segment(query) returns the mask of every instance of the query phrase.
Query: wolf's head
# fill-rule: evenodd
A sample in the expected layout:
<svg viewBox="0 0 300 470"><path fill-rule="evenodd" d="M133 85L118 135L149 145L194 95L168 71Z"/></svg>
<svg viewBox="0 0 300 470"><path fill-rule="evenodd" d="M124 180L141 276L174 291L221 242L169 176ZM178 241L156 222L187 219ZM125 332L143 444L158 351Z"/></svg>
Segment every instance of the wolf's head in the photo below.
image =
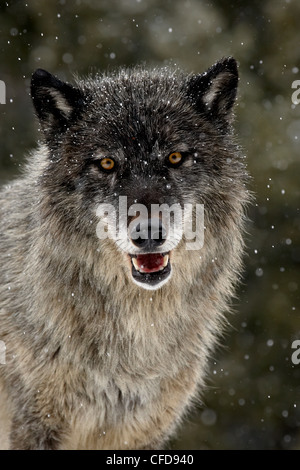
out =
<svg viewBox="0 0 300 470"><path fill-rule="evenodd" d="M157 289L167 282L176 268L184 277L183 263L194 256L186 251L192 234L201 238L204 227L200 208L204 207L205 228L208 246L210 237L223 243L234 220L240 218L240 206L245 198L244 179L245 171L231 136L232 108L235 100L238 81L237 63L233 58L224 58L201 75L188 75L166 68L149 71L143 69L123 70L111 75L77 80L75 86L62 82L44 70L37 70L32 77L31 93L47 146L48 162L41 178L53 211L59 214L69 230L80 230L83 236L94 237L101 249L105 248L104 237L111 240L110 249L115 250L120 260L118 268L124 270L132 281L145 289ZM208 250L207 257L217 254Z"/></svg>

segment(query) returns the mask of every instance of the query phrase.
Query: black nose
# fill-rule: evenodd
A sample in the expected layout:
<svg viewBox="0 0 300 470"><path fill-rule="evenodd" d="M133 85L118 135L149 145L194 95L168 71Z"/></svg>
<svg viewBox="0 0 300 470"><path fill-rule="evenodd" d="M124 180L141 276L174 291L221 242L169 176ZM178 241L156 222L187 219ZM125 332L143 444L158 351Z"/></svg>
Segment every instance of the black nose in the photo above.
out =
<svg viewBox="0 0 300 470"><path fill-rule="evenodd" d="M160 246L165 242L167 235L167 231L165 227L160 218L154 218L150 219L144 219L141 221L136 218L136 223L132 222L131 224L130 237L132 241L137 247L149 250L156 248Z"/></svg>

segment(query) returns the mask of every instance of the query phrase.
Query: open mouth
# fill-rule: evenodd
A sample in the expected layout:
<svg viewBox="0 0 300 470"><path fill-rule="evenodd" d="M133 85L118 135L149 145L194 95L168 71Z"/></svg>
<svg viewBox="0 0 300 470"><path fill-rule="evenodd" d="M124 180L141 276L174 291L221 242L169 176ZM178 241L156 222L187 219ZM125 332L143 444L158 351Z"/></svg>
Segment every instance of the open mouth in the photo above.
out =
<svg viewBox="0 0 300 470"><path fill-rule="evenodd" d="M171 272L170 257L170 252L166 253L151 253L134 255L130 255L131 260L132 264L132 275L135 281L145 284L144 288L147 286L151 288L158 285L164 281L170 276Z"/></svg>

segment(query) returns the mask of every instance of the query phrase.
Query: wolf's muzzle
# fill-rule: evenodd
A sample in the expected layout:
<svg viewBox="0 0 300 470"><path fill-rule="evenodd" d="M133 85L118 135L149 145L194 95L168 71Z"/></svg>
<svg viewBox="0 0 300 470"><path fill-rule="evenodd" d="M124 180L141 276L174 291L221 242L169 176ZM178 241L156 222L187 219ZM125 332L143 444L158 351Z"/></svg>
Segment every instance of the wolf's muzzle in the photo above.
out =
<svg viewBox="0 0 300 470"><path fill-rule="evenodd" d="M132 267L132 276L136 283L137 283L145 288L152 289L156 288L164 284L170 276L171 272L171 267L169 257L169 252L162 252L164 244L168 235L167 227L160 217L154 217L142 219L138 218L130 223L129 236L132 242L141 251L135 255L131 255Z"/></svg>
<svg viewBox="0 0 300 470"><path fill-rule="evenodd" d="M132 225L130 232L130 237L133 244L139 248L144 252L151 252L159 247L164 244L167 237L167 229L160 218L156 217L158 218L145 219L137 221L137 223Z"/></svg>

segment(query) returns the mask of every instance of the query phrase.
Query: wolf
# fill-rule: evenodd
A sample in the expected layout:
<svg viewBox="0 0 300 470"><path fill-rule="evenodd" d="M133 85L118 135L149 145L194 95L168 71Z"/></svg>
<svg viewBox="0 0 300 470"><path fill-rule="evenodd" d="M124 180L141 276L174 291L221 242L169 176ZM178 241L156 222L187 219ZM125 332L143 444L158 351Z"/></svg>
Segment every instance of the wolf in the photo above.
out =
<svg viewBox="0 0 300 470"><path fill-rule="evenodd" d="M32 76L31 95L39 123L40 141L28 158L21 175L0 191L0 339L5 345L5 363L0 364L0 382L3 414L0 423L5 445L11 449L160 449L165 446L204 387L210 357L224 330L228 308L242 269L246 210L249 200L247 169L233 130L234 108L239 77L237 62L232 56L220 60L200 75L166 67L150 69L138 66L76 79L72 85L39 68ZM199 249L187 249L187 237L174 212L181 210L182 218L197 226L197 205L204 207L203 246ZM120 198L126 198L128 211L120 209ZM162 206L171 208L169 219L163 215Z"/></svg>

